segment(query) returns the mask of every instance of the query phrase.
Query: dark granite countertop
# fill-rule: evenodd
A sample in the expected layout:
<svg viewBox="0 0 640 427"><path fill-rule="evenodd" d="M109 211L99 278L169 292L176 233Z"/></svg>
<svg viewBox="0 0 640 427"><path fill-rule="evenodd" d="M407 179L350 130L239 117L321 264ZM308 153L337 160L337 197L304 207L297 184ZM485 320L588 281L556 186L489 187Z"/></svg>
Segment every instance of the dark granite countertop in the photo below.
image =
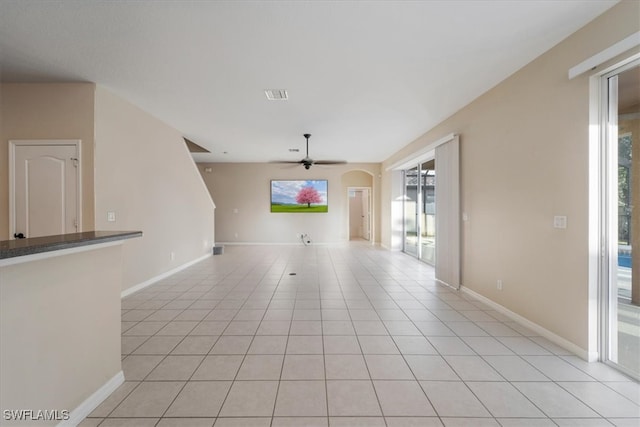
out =
<svg viewBox="0 0 640 427"><path fill-rule="evenodd" d="M87 232L75 233L60 235L31 238L2 241L0 241L0 259L4 259L17 257L84 246L132 238L141 237L142 231L89 231Z"/></svg>

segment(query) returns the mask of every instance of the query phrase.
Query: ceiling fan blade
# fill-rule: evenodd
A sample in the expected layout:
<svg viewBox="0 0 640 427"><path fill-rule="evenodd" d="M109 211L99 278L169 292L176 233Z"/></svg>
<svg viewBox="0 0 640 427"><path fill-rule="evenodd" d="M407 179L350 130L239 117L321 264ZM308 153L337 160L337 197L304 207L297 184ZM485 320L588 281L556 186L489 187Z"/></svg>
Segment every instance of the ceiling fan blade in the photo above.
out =
<svg viewBox="0 0 640 427"><path fill-rule="evenodd" d="M303 164L302 163L301 161L271 161L268 163L276 165L282 165L278 168L283 169L290 169L298 167Z"/></svg>
<svg viewBox="0 0 640 427"><path fill-rule="evenodd" d="M314 161L314 164L323 165L344 164L348 164L347 163L346 161L334 160L317 160L319 161Z"/></svg>
<svg viewBox="0 0 640 427"><path fill-rule="evenodd" d="M346 161L336 160L323 160L315 161L309 157L309 147L308 149L310 134L304 134L306 141L306 157L299 161L277 160L268 162L270 163L289 164L303 165L307 169L314 165L329 165L346 164Z"/></svg>

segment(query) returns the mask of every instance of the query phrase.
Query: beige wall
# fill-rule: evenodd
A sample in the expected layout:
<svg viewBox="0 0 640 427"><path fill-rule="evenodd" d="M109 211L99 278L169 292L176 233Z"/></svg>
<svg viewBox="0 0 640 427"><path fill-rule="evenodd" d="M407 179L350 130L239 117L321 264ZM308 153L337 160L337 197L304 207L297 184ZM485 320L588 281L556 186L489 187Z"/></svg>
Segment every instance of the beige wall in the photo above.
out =
<svg viewBox="0 0 640 427"><path fill-rule="evenodd" d="M85 251L14 265L0 267L0 408L12 410L22 409L72 411L121 371L120 284L122 277L122 245L101 248L87 247ZM55 425L59 423L32 422L6 423L12 425Z"/></svg>
<svg viewBox="0 0 640 427"><path fill-rule="evenodd" d="M588 346L588 177L589 73L569 81L567 75L568 69L640 29L640 2L622 2L384 162L383 169L450 133L461 134L461 208L470 218L462 227L462 279L463 285L545 328L585 350ZM390 204L383 204L383 244L391 245ZM569 228L563 230L553 228L553 215L567 215ZM393 194L392 173L386 172L383 177L384 198ZM497 292L496 282L500 278L505 288Z"/></svg>
<svg viewBox="0 0 640 427"><path fill-rule="evenodd" d="M94 99L95 85L90 83L75 83L71 84L0 84L0 172L0 235L0 241L9 238L8 152L8 141L15 139L80 139L82 152L83 230L94 230L93 156L94 140Z"/></svg>
<svg viewBox="0 0 640 427"><path fill-rule="evenodd" d="M96 228L100 230L142 230L143 237L127 243L124 248L124 271L123 290L146 281L211 252L214 239L214 206L210 196L179 132L103 88L99 86L96 90L95 105L96 157L95 161ZM107 222L107 214L110 210L116 214L116 222Z"/></svg>
<svg viewBox="0 0 640 427"><path fill-rule="evenodd" d="M349 236L348 221L348 200L347 187L360 185L367 182L372 182L374 236L379 242L379 177L379 164L356 164L338 165L324 168L316 166L307 171L300 167L291 168L273 164L257 163L203 163L198 166L216 205L216 240L220 242L243 243L299 243L296 233L307 233L314 243L334 243L347 241ZM328 213L295 214L291 213L270 213L270 183L271 179L328 179ZM372 181L368 181L359 173L348 173L351 171L363 171ZM205 168L211 168L212 172L205 172Z"/></svg>

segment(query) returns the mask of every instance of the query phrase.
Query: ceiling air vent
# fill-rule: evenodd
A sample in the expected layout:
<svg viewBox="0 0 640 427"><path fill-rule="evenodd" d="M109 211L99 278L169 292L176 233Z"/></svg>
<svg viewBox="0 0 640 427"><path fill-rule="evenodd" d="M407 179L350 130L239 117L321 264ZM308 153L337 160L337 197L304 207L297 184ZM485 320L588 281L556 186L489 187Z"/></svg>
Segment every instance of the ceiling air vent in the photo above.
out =
<svg viewBox="0 0 640 427"><path fill-rule="evenodd" d="M288 100L288 97L287 90L283 89L267 89L264 91L268 100L273 101L283 101Z"/></svg>

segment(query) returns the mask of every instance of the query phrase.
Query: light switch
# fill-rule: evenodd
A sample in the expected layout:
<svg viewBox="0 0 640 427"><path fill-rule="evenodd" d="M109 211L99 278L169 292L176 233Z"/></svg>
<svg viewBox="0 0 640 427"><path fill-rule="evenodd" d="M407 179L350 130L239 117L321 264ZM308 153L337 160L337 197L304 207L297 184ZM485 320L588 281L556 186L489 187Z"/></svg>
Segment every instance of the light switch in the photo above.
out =
<svg viewBox="0 0 640 427"><path fill-rule="evenodd" d="M553 224L554 228L561 229L566 229L567 227L567 216L554 216L554 220Z"/></svg>
<svg viewBox="0 0 640 427"><path fill-rule="evenodd" d="M115 222L116 220L116 216L115 212L111 211L109 212L107 212L107 221L110 222Z"/></svg>

